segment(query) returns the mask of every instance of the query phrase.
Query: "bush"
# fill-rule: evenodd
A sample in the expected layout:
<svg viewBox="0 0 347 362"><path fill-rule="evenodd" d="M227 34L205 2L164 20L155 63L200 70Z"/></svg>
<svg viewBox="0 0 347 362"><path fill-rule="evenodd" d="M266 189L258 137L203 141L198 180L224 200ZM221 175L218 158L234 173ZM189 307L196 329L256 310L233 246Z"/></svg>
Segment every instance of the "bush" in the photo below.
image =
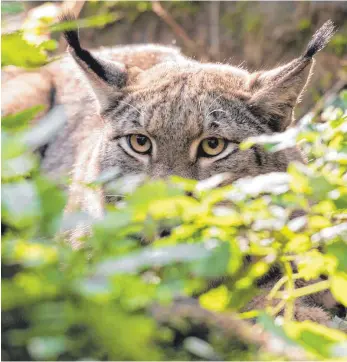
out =
<svg viewBox="0 0 347 362"><path fill-rule="evenodd" d="M40 146L41 133L37 127L28 131L26 124L39 108L3 118L2 151L2 213L3 233L2 256L2 281L3 359L65 360L94 359L152 360L165 359L252 359L335 358L346 356L346 333L307 321L293 322L293 306L296 298L329 289L337 300L347 307L347 178L347 122L342 110L330 108L324 112L330 120L324 124L307 123L279 135L250 139L243 143L244 149L258 142L270 152L299 142L308 156L308 165L292 163L286 173L276 173L240 180L229 186L217 187L223 180L223 174L201 182L174 177L169 181L143 182L138 178L118 179L116 170L101 177L88 187L104 184L113 195L123 195L123 201L108 205L105 219L92 222L93 236L85 237L81 249L75 250L56 233L84 221L87 215L76 213L63 218L66 195L65 189L40 174L38 157L32 150ZM275 299L280 301L262 310L242 311L246 304L259 292L255 282L277 264L284 274L268 295L268 300ZM295 289L293 281L300 278L313 283L306 287ZM303 216L292 217L295 210L304 210ZM341 94L341 101L347 106L347 92ZM284 316L274 319L280 308L284 308ZM181 297L198 298L199 305ZM251 262L245 264L245 256L251 256ZM247 319L257 320L253 328ZM293 270L292 260L296 262L297 270ZM322 274L326 276L325 280L316 279Z"/></svg>

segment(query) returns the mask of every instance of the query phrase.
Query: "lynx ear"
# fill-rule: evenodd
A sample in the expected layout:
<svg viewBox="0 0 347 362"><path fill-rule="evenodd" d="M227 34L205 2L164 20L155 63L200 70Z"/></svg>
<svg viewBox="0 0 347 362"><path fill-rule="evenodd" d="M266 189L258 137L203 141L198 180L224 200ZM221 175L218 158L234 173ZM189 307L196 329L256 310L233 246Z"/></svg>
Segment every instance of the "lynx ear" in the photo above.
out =
<svg viewBox="0 0 347 362"><path fill-rule="evenodd" d="M126 85L128 78L127 70L123 64L111 61L100 59L81 47L79 39L78 32L74 30L72 31L64 31L64 36L69 46L69 51L86 76L99 102L101 112L109 107L112 102L122 94L122 88ZM64 21L76 20L66 13L61 19Z"/></svg>
<svg viewBox="0 0 347 362"><path fill-rule="evenodd" d="M329 20L316 32L309 43L305 52L302 56L283 66L269 71L252 73L247 86L252 95L248 103L251 110L255 115L265 120L273 131L278 132L285 130L292 123L294 106L299 102L308 81L311 75L314 62L312 58L317 52L324 48L331 38L335 31L333 23Z"/></svg>

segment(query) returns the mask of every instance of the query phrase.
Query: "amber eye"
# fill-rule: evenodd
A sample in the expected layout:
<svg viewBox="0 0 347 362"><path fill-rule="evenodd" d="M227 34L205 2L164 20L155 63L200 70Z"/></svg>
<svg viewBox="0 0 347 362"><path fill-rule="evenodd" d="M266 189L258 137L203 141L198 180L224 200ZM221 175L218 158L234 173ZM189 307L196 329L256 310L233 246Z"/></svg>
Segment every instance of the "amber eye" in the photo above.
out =
<svg viewBox="0 0 347 362"><path fill-rule="evenodd" d="M212 138L207 138L203 140L200 144L199 149L199 156L204 157L213 157L218 155L223 151L224 151L227 145L227 141L221 138L211 137Z"/></svg>
<svg viewBox="0 0 347 362"><path fill-rule="evenodd" d="M139 134L134 134L127 136L127 140L130 147L136 152L142 154L147 154L151 151L152 145L150 139L146 136Z"/></svg>

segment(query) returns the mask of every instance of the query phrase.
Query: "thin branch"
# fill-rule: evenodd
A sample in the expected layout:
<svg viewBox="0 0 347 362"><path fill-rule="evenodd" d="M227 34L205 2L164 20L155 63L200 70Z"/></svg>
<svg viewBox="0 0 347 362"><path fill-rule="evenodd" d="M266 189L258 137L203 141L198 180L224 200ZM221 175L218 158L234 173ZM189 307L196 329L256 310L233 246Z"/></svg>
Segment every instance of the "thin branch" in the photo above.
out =
<svg viewBox="0 0 347 362"><path fill-rule="evenodd" d="M253 325L246 321L241 319L233 313L216 313L202 308L199 304L188 301L174 302L171 306L166 306L156 305L152 307L152 314L156 321L160 323L168 323L177 321L179 319L184 319L193 320L207 325L213 327L222 331L226 338L234 340L236 338L243 342L254 345L266 352L288 357L291 360L304 360L306 357L303 350L294 346L285 345L281 351L274 349L273 337L258 325Z"/></svg>
<svg viewBox="0 0 347 362"><path fill-rule="evenodd" d="M167 11L161 4L160 1L154 0L152 3L152 9L155 14L159 17L171 28L175 35L181 39L185 47L196 53L200 57L206 58L206 55L210 60L214 60L214 56L209 50L192 40L187 33L176 21Z"/></svg>
<svg viewBox="0 0 347 362"><path fill-rule="evenodd" d="M191 39L190 38L186 32L165 9L164 9L159 1L152 1L152 9L155 14L159 17L168 25L169 25L175 34L177 36L182 39L182 40L184 44L187 48L195 49L196 47L196 43Z"/></svg>

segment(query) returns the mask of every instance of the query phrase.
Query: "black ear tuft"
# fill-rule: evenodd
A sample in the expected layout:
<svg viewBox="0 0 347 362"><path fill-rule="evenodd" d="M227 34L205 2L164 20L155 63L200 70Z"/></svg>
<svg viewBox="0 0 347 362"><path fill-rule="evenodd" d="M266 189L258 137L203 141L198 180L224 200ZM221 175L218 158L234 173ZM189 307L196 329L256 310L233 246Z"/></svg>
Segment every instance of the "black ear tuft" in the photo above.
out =
<svg viewBox="0 0 347 362"><path fill-rule="evenodd" d="M77 52L81 51L82 50L79 39L78 32L75 30L70 30L68 31L64 31L64 37L69 45L70 46Z"/></svg>
<svg viewBox="0 0 347 362"><path fill-rule="evenodd" d="M66 30L63 34L68 44L74 51L77 57L87 65L97 76L101 78L108 83L109 80L106 73L107 73L104 67L89 51L84 49L81 47L78 32L77 30ZM66 12L58 19L63 22L72 22L77 20L75 16L69 12Z"/></svg>
<svg viewBox="0 0 347 362"><path fill-rule="evenodd" d="M63 32L64 37L69 45L70 46L77 52L81 50L81 49L78 32L77 30L67 30ZM65 12L59 17L59 21L62 22L73 22L77 20L75 16L71 13L69 12Z"/></svg>
<svg viewBox="0 0 347 362"><path fill-rule="evenodd" d="M321 28L319 28L313 36L307 47L305 54L302 56L305 58L312 58L316 53L324 48L328 43L332 37L335 33L336 30L334 25L332 21L328 20L329 21L325 22Z"/></svg>

